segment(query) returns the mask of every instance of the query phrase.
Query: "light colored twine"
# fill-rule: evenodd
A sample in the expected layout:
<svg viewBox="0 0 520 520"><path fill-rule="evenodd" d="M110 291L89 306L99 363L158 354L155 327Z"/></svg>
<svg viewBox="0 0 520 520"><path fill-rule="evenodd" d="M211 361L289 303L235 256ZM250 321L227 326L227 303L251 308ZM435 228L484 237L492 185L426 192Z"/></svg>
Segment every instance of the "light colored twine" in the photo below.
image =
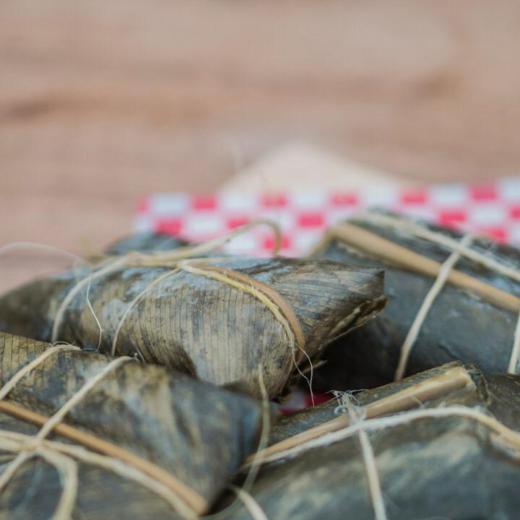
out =
<svg viewBox="0 0 520 520"><path fill-rule="evenodd" d="M0 476L0 493L2 492L21 466L33 457L41 457L55 467L59 475L62 486L62 493L53 514L53 520L69 520L74 509L78 490L78 468L75 459L110 470L122 477L140 484L163 499L186 519L194 520L198 516L184 501L162 484L132 466L112 457L103 456L82 447L53 441L47 441L47 437L72 409L79 404L96 385L122 365L132 360L132 358L120 357L107 364L98 374L88 381L74 394L66 402L41 428L37 434L33 436L0 430L0 449L16 454L14 460L9 463ZM75 346L52 346L17 372L0 390L1 399L4 399L19 381L51 355L59 352L75 350Z"/></svg>
<svg viewBox="0 0 520 520"><path fill-rule="evenodd" d="M258 446L243 484L240 488L233 485L227 486L242 503L254 520L268 520L263 510L250 493L264 459L265 449L269 443L269 439L271 423L270 418L270 403L268 394L264 383L262 367L258 367L258 378L262 399L262 429Z"/></svg>
<svg viewBox="0 0 520 520"><path fill-rule="evenodd" d="M290 346L293 364L298 372L308 384L313 401L312 381L313 377L313 366L310 358L305 349L305 339L299 323L296 316L289 317L288 314L283 312L279 303L275 301L272 295L268 295L263 291L261 286L255 279L248 277L247 282L237 279L232 271L224 272L202 268L191 264L182 263L179 268L192 274L207 277L228 285L252 296L259 301L272 313L274 317L282 326L287 336ZM310 366L310 376L308 377L301 370L295 355L296 347L307 360ZM240 278L244 278L243 274Z"/></svg>
<svg viewBox="0 0 520 520"><path fill-rule="evenodd" d="M290 347L293 365L302 377L307 381L312 395L312 388L313 368L311 359L305 350L305 339L300 323L290 307L279 294L269 287L269 295L262 284L253 278L232 270L211 266L204 262L192 260L187 260L176 263L174 269L164 273L151 282L129 303L116 327L111 346L111 355L117 355L117 346L121 330L135 307L149 291L160 283L182 271L189 273L195 276L200 276L215 280L250 295L262 303L273 315L276 320L280 323L286 334ZM301 370L295 354L297 348L301 355L306 358L310 366L310 376L308 377ZM133 345L142 361L145 361L144 354L140 351L138 345Z"/></svg>
<svg viewBox="0 0 520 520"><path fill-rule="evenodd" d="M311 449L328 446L353 436L361 430L367 431L377 431L423 419L445 417L461 417L471 419L484 426L494 433L520 455L520 434L503 424L493 417L485 414L477 408L472 408L461 405L453 405L444 407L428 409L419 409L382 417L364 420L339 430L325 434L283 451L264 457L264 463L268 463L283 459L293 458Z"/></svg>
<svg viewBox="0 0 520 520"><path fill-rule="evenodd" d="M125 265L129 260L132 255L130 255L105 263L98 269L94 271L74 285L62 301L56 313L54 320L51 336L51 342L57 342L64 318L65 313L72 302L85 286L89 288L93 281L117 270ZM95 317L99 330L98 344L100 344L103 331L98 319ZM94 317L96 316L92 310Z"/></svg>
<svg viewBox="0 0 520 520"><path fill-rule="evenodd" d="M376 520L388 520L384 498L381 489L379 474L377 468L375 455L367 433L363 428L358 431L358 437L360 442L365 469L367 477L369 492ZM348 413L352 425L362 423L366 417L366 412L363 407L358 406L353 403L354 399L352 395L345 393L340 396L340 403L335 412Z"/></svg>
<svg viewBox="0 0 520 520"><path fill-rule="evenodd" d="M394 379L395 381L399 381L405 376L408 361L413 348L428 314L433 304L445 285L452 270L461 256L461 251L457 248L448 258L443 264L435 281L425 297L400 350L400 356ZM470 235L465 235L460 243L461 248L469 245L474 238Z"/></svg>
<svg viewBox="0 0 520 520"><path fill-rule="evenodd" d="M473 420L495 434L513 450L508 452L513 458L513 451L517 458L520 454L520 434L504 425L494 418L475 408L458 405L429 409L420 409L384 417L371 419L366 419L366 413L363 408L353 406L351 401L352 397L348 394L341 398L341 403L336 410L349 413L352 423L344 429L329 433L300 445L272 455L265 458L264 463L272 462L282 459L293 458L311 449L328 446L356 435L358 435L361 444L364 463L369 485L370 497L376 520L387 520L386 507L380 485L380 480L375 457L367 433L410 423L417 420L432 418L461 417Z"/></svg>
<svg viewBox="0 0 520 520"><path fill-rule="evenodd" d="M517 374L517 369L518 361L520 354L520 314L516 325L514 337L513 347L508 367L508 373L513 375Z"/></svg>
<svg viewBox="0 0 520 520"><path fill-rule="evenodd" d="M457 260L462 256L472 260L490 270L508 277L515 281L520 282L520 271L502 263L491 257L474 250L470 247L470 243L465 244L464 240L458 241L439 232L435 232L420 224L399 218L370 211L360 212L359 218L367 222L386 227L399 231L404 231L451 249L458 254L451 268L446 267L446 271L443 273L444 267L451 257L446 261L437 278L436 283L442 278L447 278ZM426 315L435 298L445 284L445 279L439 290L434 293L434 286L430 289L416 318L420 327L415 326L415 321L402 347L399 363L395 375L395 380L400 380L404 375L409 354L418 335L424 318L419 322L421 311L425 308L424 314ZM518 371L518 363L520 356L520 312L516 324L512 349L507 369L507 373L515 375ZM432 301L428 304L430 293L434 294Z"/></svg>
<svg viewBox="0 0 520 520"><path fill-rule="evenodd" d="M305 349L305 339L298 320L289 306L278 293L268 294L262 288L262 284L255 279L234 271L207 267L208 259L203 263L192 258L193 255L207 253L225 244L237 236L259 225L269 225L274 231L276 240L274 254L278 253L281 246L281 231L278 225L268 220L259 219L237 229L226 236L200 245L177 249L171 252L162 252L147 254L132 253L104 263L97 269L84 278L71 289L61 303L56 313L53 325L51 339L57 341L67 310L76 296L86 287L87 291L87 303L99 329L98 344L98 351L102 343L103 328L89 301L89 292L91 283L124 267L158 267L168 265L173 269L160 275L146 286L126 307L115 329L111 345L111 355L116 355L118 342L123 327L133 310L146 294L160 283L182 271L216 280L251 295L262 303L282 326L287 336L290 346L293 365L308 385L314 402L312 386L313 374L313 363ZM300 369L299 362L296 358L296 348L302 357L306 358L310 367L309 377ZM137 345L133 344L140 359L145 362L144 354Z"/></svg>
<svg viewBox="0 0 520 520"><path fill-rule="evenodd" d="M258 445L244 482L241 489L246 492L247 492L251 489L263 462L264 456L264 449L268 446L271 426L270 415L270 402L266 387L265 386L262 367L258 366L258 379L262 400L262 428Z"/></svg>
<svg viewBox="0 0 520 520"><path fill-rule="evenodd" d="M235 493L237 497L242 503L248 512L251 516L253 520L269 520L265 513L250 493L242 489L235 486L230 486L229 489Z"/></svg>
<svg viewBox="0 0 520 520"><path fill-rule="evenodd" d="M397 230L410 232L416 236L426 239L431 242L453 249L460 251L462 256L470 259L486 267L490 270L508 277L520 283L520 272L517 270L499 262L495 259L487 255L481 253L467 246L462 246L459 241L441 233L432 231L426 227L411 221L404 220L400 218L369 211L359 213L359 218L368 222Z"/></svg>
<svg viewBox="0 0 520 520"><path fill-rule="evenodd" d="M115 357L117 350L117 345L120 333L122 329L123 325L133 309L151 289L160 283L176 274L180 271L178 267L170 271L166 272L159 276L149 284L128 304L115 330L112 342L111 351L111 355ZM143 362L145 361L144 355L140 350L138 345L134 343L134 347Z"/></svg>
<svg viewBox="0 0 520 520"><path fill-rule="evenodd" d="M46 360L47 358L56 353L77 350L80 348L72 345L59 345L57 346L52 346L43 351L44 352L29 363L23 367L10 378L0 389L0 400L5 399L9 393L13 390L20 380L30 373L34 369Z"/></svg>
<svg viewBox="0 0 520 520"><path fill-rule="evenodd" d="M270 227L274 234L275 240L273 254L277 255L281 249L283 236L280 226L274 222L267 219L257 219L236 229L224 236L198 245L185 247L166 252L144 253L133 252L121 257L111 258L103 262L88 275L71 288L59 306L55 315L50 339L53 343L58 340L66 312L75 298L85 287L87 288L86 303L98 327L99 332L98 341L98 351L102 343L103 329L101 324L94 311L89 299L89 293L92 282L125 267L161 267L173 263L174 269L179 261L201 255L209 253L225 245L232 240L256 227L263 225ZM137 301L143 296L139 295ZM160 275L165 279L166 275Z"/></svg>

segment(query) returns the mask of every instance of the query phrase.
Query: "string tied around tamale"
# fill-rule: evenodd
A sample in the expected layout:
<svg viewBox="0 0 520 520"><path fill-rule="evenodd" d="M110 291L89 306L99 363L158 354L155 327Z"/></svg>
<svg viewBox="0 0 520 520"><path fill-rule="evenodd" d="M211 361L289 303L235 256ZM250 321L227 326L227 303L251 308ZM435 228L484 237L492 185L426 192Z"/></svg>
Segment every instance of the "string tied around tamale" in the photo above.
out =
<svg viewBox="0 0 520 520"><path fill-rule="evenodd" d="M408 221L391 216L371 211L365 211L360 214L360 218L368 222L389 227L396 230L404 230L429 241L449 248L457 252L461 255L478 263L490 270L506 276L515 281L520 282L520 271L508 265L504 265L488 255L483 254L471 248L471 244L465 244L441 233L433 231L424 226L418 224L414 222ZM520 311L519 313L515 328L512 350L508 364L507 372L511 374L517 374L517 369L518 361L520 357ZM395 373L397 378L398 372Z"/></svg>
<svg viewBox="0 0 520 520"><path fill-rule="evenodd" d="M0 247L0 256L1 256L14 250L21 249L39 249L45 252L55 253L70 259L74 260L74 264L84 264L89 266L90 262L83 258L75 254L57 247L46 244L35 242L28 242L20 241L6 244ZM89 296L90 283L86 295L86 305L93 318L101 331L101 325L93 309ZM57 339L53 339L52 342L55 343ZM51 337L55 338L54 332Z"/></svg>
<svg viewBox="0 0 520 520"><path fill-rule="evenodd" d="M184 262L178 267L192 274L203 276L226 284L252 296L261 302L273 315L285 331L289 341L293 364L298 372L307 382L314 405L314 397L312 388L313 372L313 363L305 349L305 337L299 321L292 308L279 293L272 288L255 279L237 271L221 267L204 265L202 266ZM306 376L298 366L303 358L307 358L310 368L310 377ZM300 355L297 360L295 354L296 347L299 351Z"/></svg>
<svg viewBox="0 0 520 520"><path fill-rule="evenodd" d="M520 271L508 265L502 263L487 255L473 249L470 245L464 246L457 240L441 233L433 231L426 227L418 223L389 215L379 213L372 211L364 211L359 213L359 218L365 221L393 229L409 232L414 235L450 249L456 249L460 251L462 256L482 265L490 270L508 277L520 283Z"/></svg>
<svg viewBox="0 0 520 520"><path fill-rule="evenodd" d="M158 495L166 501L186 519L198 518L196 512L178 496L165 487L161 482L155 481L141 471L114 458L100 455L80 447L47 440L48 434L58 426L70 410L76 406L98 383L120 366L132 360L132 358L122 357L110 362L95 376L83 384L54 415L46 420L37 434L32 436L0 430L0 448L17 454L15 459L8 465L0 476L0 494L24 462L36 456L41 456L57 469L62 483L62 492L52 520L69 520L75 504L78 488L77 465L72 457L87 463L94 464L140 484ZM0 390L1 400L5 398L18 382L26 375L53 354L78 349L70 345L51 346L13 375Z"/></svg>
<svg viewBox="0 0 520 520"><path fill-rule="evenodd" d="M228 486L228 489L234 493L239 501L241 502L254 520L269 520L261 507L250 493L263 461L265 450L269 443L270 430L271 426L270 413L271 415L269 397L264 383L262 367L258 366L258 381L261 392L262 402L262 428L256 452L252 455L252 461L250 465L245 479L241 487L233 485Z"/></svg>
<svg viewBox="0 0 520 520"><path fill-rule="evenodd" d="M386 508L381 488L380 480L375 457L374 452L367 433L362 427L358 432L358 437L360 442L367 479L375 520L388 520ZM361 425L366 418L366 411L363 407L358 405L353 394L346 392L340 392L335 394L339 402L338 406L335 409L335 413L347 413L352 425L356 424Z"/></svg>
<svg viewBox="0 0 520 520"><path fill-rule="evenodd" d="M166 252L160 252L144 253L132 252L121 257L109 258L101 263L90 273L72 287L68 292L58 308L55 315L51 335L51 341L54 342L58 340L65 314L75 297L86 287L87 291L87 305L89 305L88 295L92 282L125 267L154 266L162 266L174 263L184 259L206 254L222 247L232 240L256 227L263 225L270 227L274 234L275 240L272 254L277 255L282 247L283 235L280 226L276 223L268 219L257 219L238 228L223 236L204 243L185 247ZM98 344L98 351L101 345L103 329L92 307L91 311L99 329Z"/></svg>
<svg viewBox="0 0 520 520"><path fill-rule="evenodd" d="M192 259L173 262L172 270L161 274L140 291L126 307L114 331L111 348L111 355L116 355L119 338L123 327L136 305L156 286L183 271L196 276L201 276L218 281L250 295L262 303L273 315L276 320L280 323L286 334L289 341L293 363L299 373L307 381L313 401L312 385L313 373L312 361L305 349L305 337L300 323L292 308L279 293L269 286L251 277L232 269L213 265L209 265L210 260L221 260L219 259L211 259L199 260ZM310 373L309 377L300 370L299 365L303 358L306 358L310 366ZM150 266L150 260L144 257L142 263L138 261L131 266ZM133 345L142 361L146 360L144 354L139 349L139 345ZM299 352L299 359L296 358L296 348Z"/></svg>
<svg viewBox="0 0 520 520"><path fill-rule="evenodd" d="M164 273L151 282L130 302L116 328L113 339L111 353L115 355L120 332L131 311L140 300L154 287L168 278L182 271L188 272L193 275L206 277L226 284L252 296L265 305L284 329L293 349L297 347L300 351L302 356L305 356L305 338L300 324L293 310L280 294L270 287L255 279L237 271L221 267L208 265L207 261L196 261L192 260L179 262L173 270Z"/></svg>
<svg viewBox="0 0 520 520"><path fill-rule="evenodd" d="M6 468L0 478L0 492L2 491L18 469L25 462L40 448L41 442L68 413L75 406L77 405L96 384L114 370L131 359L122 357L112 361L98 374L93 378L86 382L46 423L32 439L33 442L28 451L24 446L16 457ZM1 393L5 390L2 387Z"/></svg>
<svg viewBox="0 0 520 520"><path fill-rule="evenodd" d="M508 427L492 416L485 413L478 407L470 407L462 405L451 405L435 408L421 408L381 417L369 418L355 424L350 424L344 428L327 433L282 451L277 452L264 458L264 463L268 463L283 459L292 458L311 449L328 446L351 437L356 434L362 429L366 431L378 431L424 419L445 417L460 417L472 420L485 427L491 432L509 448L508 453L520 462L520 433Z"/></svg>
<svg viewBox="0 0 520 520"><path fill-rule="evenodd" d="M435 261L410 250L361 227L356 224L345 223L331 229L327 238L334 237L353 247L425 275L438 277L443 266ZM483 266L492 271L508 277L516 281L520 281L520 271L512 266L504 264L489 256L464 245L452 238L431 230L424 226L395 217L369 211L360 213L359 218L365 222L390 228L398 232L407 232L448 248L459 251L461 255ZM474 277L453 268L447 273L449 281L476 294L495 305L517 313L517 319L512 349L507 367L508 373L516 374L518 362L520 355L520 299L512 294L505 292ZM317 247L317 251L326 244L326 239Z"/></svg>
<svg viewBox="0 0 520 520"><path fill-rule="evenodd" d="M288 338L295 367L308 384L313 398L312 386L313 372L312 361L305 350L305 339L299 322L292 309L278 293L271 288L252 278L232 270L222 268L194 267L193 262L185 259L196 254L207 253L223 245L239 235L258 225L268 225L273 229L275 236L274 254L278 254L282 244L281 230L276 223L263 219L258 219L235 230L227 235L204 244L178 249L171 252L147 253L149 254L134 253L102 263L100 268L90 274L75 285L66 295L56 313L52 331L52 340L56 341L67 309L82 289L87 285L87 301L91 282L124 267L162 267L169 265L171 270L161 274L149 284L128 304L117 325L112 339L111 354L115 356L121 330L134 306L155 286L182 270L218 280L250 294L262 302L272 313L284 329ZM306 357L311 368L309 377L300 370L299 363ZM103 329L92 308L99 332L98 339L98 351L101 345ZM143 362L145 357L137 345L133 345L137 354ZM301 354L298 360L295 356L296 347Z"/></svg>
<svg viewBox="0 0 520 520"><path fill-rule="evenodd" d="M410 328L403 344L400 350L400 356L394 379L395 381L399 381L405 376L408 361L410 354L428 314L437 297L441 292L447 281L450 273L460 258L462 253L460 249L455 249L443 264L435 281L426 295ZM463 248L469 246L473 239L473 235L467 234L461 239L460 246Z"/></svg>

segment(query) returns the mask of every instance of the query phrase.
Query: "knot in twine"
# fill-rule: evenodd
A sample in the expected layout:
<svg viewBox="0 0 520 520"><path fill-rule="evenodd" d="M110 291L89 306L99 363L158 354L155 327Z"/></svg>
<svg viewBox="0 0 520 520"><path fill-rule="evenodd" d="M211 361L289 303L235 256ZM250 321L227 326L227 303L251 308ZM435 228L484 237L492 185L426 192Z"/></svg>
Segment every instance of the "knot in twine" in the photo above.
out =
<svg viewBox="0 0 520 520"><path fill-rule="evenodd" d="M44 447L44 443L42 439L35 437L30 437L24 442L20 445L20 452L33 453L40 451Z"/></svg>
<svg viewBox="0 0 520 520"><path fill-rule="evenodd" d="M374 452L367 433L364 426L367 416L367 411L365 407L354 404L358 401L353 394L348 392L336 392L335 396L339 403L335 410L336 414L343 413L347 413L353 427L358 427L358 437L360 442L367 480L368 482L369 494L371 501L375 520L388 520L386 508L383 496Z"/></svg>

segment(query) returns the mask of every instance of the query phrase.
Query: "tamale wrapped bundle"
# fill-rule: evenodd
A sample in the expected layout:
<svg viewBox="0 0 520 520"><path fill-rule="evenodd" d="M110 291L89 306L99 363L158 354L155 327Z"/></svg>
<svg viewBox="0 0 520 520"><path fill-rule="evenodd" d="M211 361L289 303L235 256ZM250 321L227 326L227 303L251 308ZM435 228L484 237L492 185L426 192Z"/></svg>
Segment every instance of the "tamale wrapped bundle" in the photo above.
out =
<svg viewBox="0 0 520 520"><path fill-rule="evenodd" d="M137 251L140 252L147 252L170 251L182 247L186 247L190 245L188 241L164 233L143 232L136 233L112 243L104 252L108 255L122 255Z"/></svg>
<svg viewBox="0 0 520 520"><path fill-rule="evenodd" d="M131 358L111 358L69 346L54 346L28 339L0 333L0 518L68 518L67 511L75 518L106 519L115 515L132 518L192 518L205 512L226 486L247 455L257 449L263 420L269 420L269 406L177 373L171 372L162 367L142 364Z"/></svg>
<svg viewBox="0 0 520 520"><path fill-rule="evenodd" d="M256 396L260 395L258 380L254 375L261 366L268 395L273 398L281 393L294 370L316 357L327 344L365 322L384 306L382 270L353 268L335 262L287 259L210 258L185 260L168 263L162 253L145 255L129 255L103 264L96 270L73 271L30 283L0 298L0 330L45 341L64 341L113 355L137 355L144 361L164 365L219 385L233 385Z"/></svg>
<svg viewBox="0 0 520 520"><path fill-rule="evenodd" d="M281 420L268 450L255 454L255 461L263 462L252 488L235 489L241 499L211 517L216 520L240 519L255 518L314 519L341 520L345 518L366 519L408 519L429 518L472 519L517 519L520 476L520 412L520 377L511 375L483 376L477 369L456 364L450 364L381 388L352 395L345 394L338 400Z"/></svg>
<svg viewBox="0 0 520 520"><path fill-rule="evenodd" d="M383 212L367 212L332 229L312 256L357 265L385 268L385 292L389 300L385 310L365 327L352 333L346 341L340 341L329 349L325 357L326 362L316 379L317 387L345 389L373 387L453 360L475 363L487 372L505 372L516 373L520 351L520 333L517 329L520 307L520 252L514 248L431 225Z"/></svg>

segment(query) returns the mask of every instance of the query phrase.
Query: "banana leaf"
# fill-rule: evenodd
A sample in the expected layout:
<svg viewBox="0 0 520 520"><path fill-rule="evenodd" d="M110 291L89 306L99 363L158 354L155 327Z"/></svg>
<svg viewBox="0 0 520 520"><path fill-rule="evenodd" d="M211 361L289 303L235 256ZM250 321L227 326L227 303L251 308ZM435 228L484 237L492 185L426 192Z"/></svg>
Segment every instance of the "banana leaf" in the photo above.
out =
<svg viewBox="0 0 520 520"><path fill-rule="evenodd" d="M171 480L189 490L188 497L180 490L181 501L202 514L209 507L227 485L248 454L256 450L263 418L261 403L154 365L145 365L130 359L100 380L70 412L48 437L49 441L59 441L71 446L79 442L73 435L82 435L80 444L99 455L115 457L119 462L122 450L133 459L137 457L162 485L172 485ZM69 398L107 366L111 359L103 355L78 350L55 352L22 378L0 403L0 478L14 457L1 443L6 431L34 435L45 420L63 406ZM184 518L185 514L149 488L126 476L128 472L118 473L81 459L78 463L78 494L75 502L73 518L102 519L118 516L136 518ZM64 484L55 468L40 456L28 460L13 476L0 494L0 518L52 518ZM50 344L2 333L0 337L0 388L21 369L48 349Z"/></svg>
<svg viewBox="0 0 520 520"><path fill-rule="evenodd" d="M0 330L45 341L61 340L76 344L86 349L112 354L138 355L144 361L163 365L219 385L230 385L256 396L261 394L255 374L260 365L269 396L274 397L282 393L296 367L302 372L309 360L316 358L327 344L370 319L384 306L382 270L353 268L334 262L284 259L213 258L190 260L180 269L176 266L140 267L119 267L97 278L88 270L73 271L27 284L0 298ZM63 309L63 303L74 288L82 287ZM61 305L64 312L57 328L57 316Z"/></svg>
<svg viewBox="0 0 520 520"><path fill-rule="evenodd" d="M492 299L469 288L460 286L448 280L434 301L420 329L406 365L406 374L412 374L455 360L476 364L487 372L516 372L517 364L511 359L516 325L520 309L520 284L514 279L463 256L456 263L453 269L464 277L469 274L470 282L484 283L493 296L498 292L498 297ZM385 269L385 290L388 300L386 308L377 318L330 347L325 355L323 368L315 374L316 388L348 389L374 387L392 381L397 369L402 347L419 310L436 277L419 272L413 265L406 266L401 263L402 258L390 259L382 252L368 251L364 243L354 244L351 240L353 233L340 225L339 232L331 232L312 257L343 262L348 265L371 266ZM355 218L344 224L369 232L438 264L443 264L453 250L415 233L416 228L442 235L444 239L459 241L463 235L455 231L387 213L377 212ZM470 246L472 250L516 272L520 276L520 250L482 238L475 238ZM387 217L399 227L387 225Z"/></svg>
<svg viewBox="0 0 520 520"><path fill-rule="evenodd" d="M518 517L518 487L520 483L520 437L516 430L520 430L520 377L508 375L485 376L473 367L451 364L381 388L360 392L354 396L355 405L365 407L366 423L378 417L402 419L400 413L415 412L422 415L408 422L402 420L366 431L373 455L386 516L375 516L374 495L369 489L368 473L358 433L318 444L298 452L279 452L264 463L254 484L244 490L248 499L228 504L223 498L219 512L208 518L215 520L245 520L251 517L251 511L257 511L255 518L277 518L307 520L322 518L329 520L386 518L400 520L429 518L509 520ZM335 414L336 401L280 421L269 449L309 432L339 419L343 420L342 429L353 422L347 416ZM514 448L491 428L469 416L459 415L461 410L478 411L491 421L500 421L515 439ZM451 412L442 416L428 417L430 410ZM423 397L413 402L413 395Z"/></svg>

